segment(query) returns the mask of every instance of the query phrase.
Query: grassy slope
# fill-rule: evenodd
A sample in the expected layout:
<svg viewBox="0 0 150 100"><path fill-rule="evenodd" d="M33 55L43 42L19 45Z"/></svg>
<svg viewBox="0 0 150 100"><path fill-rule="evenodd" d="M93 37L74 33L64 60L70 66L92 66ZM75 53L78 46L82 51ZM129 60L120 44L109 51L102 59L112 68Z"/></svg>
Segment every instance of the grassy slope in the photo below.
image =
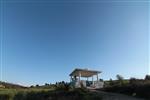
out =
<svg viewBox="0 0 150 100"><path fill-rule="evenodd" d="M132 80L123 80L122 82L116 81L118 80L112 81L107 81L105 85L106 85L105 88L102 89L103 91L108 92L119 93L128 95L140 98L144 98L148 100L150 100L150 80L136 79Z"/></svg>
<svg viewBox="0 0 150 100"><path fill-rule="evenodd" d="M102 100L100 95L94 95L96 94L89 91L81 89L64 90L63 89L61 90L62 89L56 90L47 89L35 88L32 88L28 89L0 89L0 100Z"/></svg>

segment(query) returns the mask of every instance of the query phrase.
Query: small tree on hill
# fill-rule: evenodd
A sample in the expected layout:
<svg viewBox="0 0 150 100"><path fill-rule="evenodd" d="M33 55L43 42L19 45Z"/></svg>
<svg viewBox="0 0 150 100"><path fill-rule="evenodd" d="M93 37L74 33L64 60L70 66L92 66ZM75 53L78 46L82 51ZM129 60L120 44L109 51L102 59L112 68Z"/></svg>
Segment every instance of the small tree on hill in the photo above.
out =
<svg viewBox="0 0 150 100"><path fill-rule="evenodd" d="M32 86L31 84L30 88L34 88L33 84Z"/></svg>
<svg viewBox="0 0 150 100"><path fill-rule="evenodd" d="M118 81L123 80L124 80L123 76L122 76L118 74L119 75L116 75L117 80L120 80Z"/></svg>
<svg viewBox="0 0 150 100"><path fill-rule="evenodd" d="M39 87L38 83L36 86L37 87Z"/></svg>
<svg viewBox="0 0 150 100"><path fill-rule="evenodd" d="M150 80L150 75L146 75L145 78L145 80Z"/></svg>
<svg viewBox="0 0 150 100"><path fill-rule="evenodd" d="M49 86L49 84L47 83L45 83L45 86Z"/></svg>
<svg viewBox="0 0 150 100"><path fill-rule="evenodd" d="M118 81L119 84L122 85L124 84L124 80L123 76L122 76L118 74L117 76L116 74L116 77Z"/></svg>
<svg viewBox="0 0 150 100"><path fill-rule="evenodd" d="M113 80L111 79L113 78L110 78L109 83L110 86L113 86L114 84Z"/></svg>

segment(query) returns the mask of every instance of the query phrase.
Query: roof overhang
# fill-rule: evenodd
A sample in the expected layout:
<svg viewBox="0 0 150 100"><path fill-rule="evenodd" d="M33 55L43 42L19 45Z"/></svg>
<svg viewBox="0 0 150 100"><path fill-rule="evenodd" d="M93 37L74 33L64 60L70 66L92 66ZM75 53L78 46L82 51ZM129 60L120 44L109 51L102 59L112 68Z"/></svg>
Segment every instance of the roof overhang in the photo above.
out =
<svg viewBox="0 0 150 100"><path fill-rule="evenodd" d="M81 77L93 77L91 76L96 75L102 72L100 71L91 70L85 69L76 69L69 75L72 76L77 76L81 75Z"/></svg>

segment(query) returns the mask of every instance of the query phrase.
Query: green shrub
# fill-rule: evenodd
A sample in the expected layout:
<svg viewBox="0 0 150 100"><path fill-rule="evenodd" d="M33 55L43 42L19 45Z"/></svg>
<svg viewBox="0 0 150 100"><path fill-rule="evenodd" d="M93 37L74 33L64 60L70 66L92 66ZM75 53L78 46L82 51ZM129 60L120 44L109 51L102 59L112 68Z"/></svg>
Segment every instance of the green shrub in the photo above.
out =
<svg viewBox="0 0 150 100"><path fill-rule="evenodd" d="M82 89L75 89L68 91L69 90L65 91L67 90L62 90L46 91L33 91L19 92L15 95L13 100L101 100L101 97L86 90L81 88Z"/></svg>
<svg viewBox="0 0 150 100"><path fill-rule="evenodd" d="M11 99L10 95L6 94L0 94L0 100L10 100Z"/></svg>

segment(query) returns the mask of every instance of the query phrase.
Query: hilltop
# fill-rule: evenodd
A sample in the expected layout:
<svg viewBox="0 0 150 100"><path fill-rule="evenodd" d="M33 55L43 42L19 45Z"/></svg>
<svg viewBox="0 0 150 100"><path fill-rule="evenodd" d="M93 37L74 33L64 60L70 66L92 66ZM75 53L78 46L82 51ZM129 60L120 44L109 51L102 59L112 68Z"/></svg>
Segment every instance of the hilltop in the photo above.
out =
<svg viewBox="0 0 150 100"><path fill-rule="evenodd" d="M0 88L9 88L16 89L23 88L27 88L27 87L20 85L12 83L6 82L4 82L0 81Z"/></svg>

